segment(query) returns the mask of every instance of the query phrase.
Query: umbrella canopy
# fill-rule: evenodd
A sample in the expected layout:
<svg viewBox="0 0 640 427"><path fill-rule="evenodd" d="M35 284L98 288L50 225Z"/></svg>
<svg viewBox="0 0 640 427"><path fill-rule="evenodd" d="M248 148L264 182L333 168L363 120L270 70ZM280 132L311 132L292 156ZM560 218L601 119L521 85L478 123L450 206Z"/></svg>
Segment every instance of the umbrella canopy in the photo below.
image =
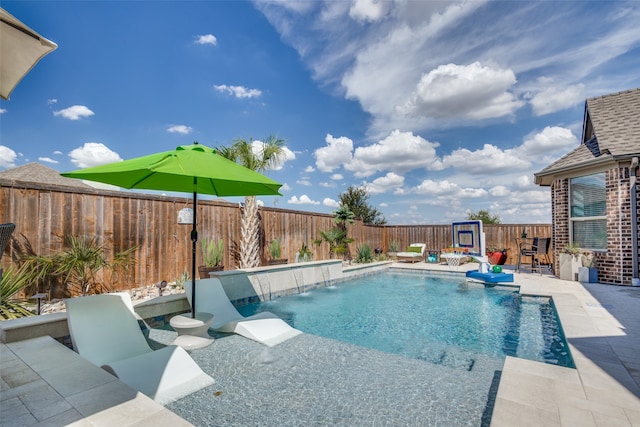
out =
<svg viewBox="0 0 640 427"><path fill-rule="evenodd" d="M273 180L221 156L213 149L203 145L196 143L188 146L179 146L174 150L149 155L118 162L61 174L62 176L106 183L129 189L145 189L182 192L193 192L194 215L191 235L192 245L192 295L195 297L196 250L197 234L196 226L197 220L197 193L224 196L282 195L277 191L282 185ZM195 317L195 298L192 301L192 316Z"/></svg>
<svg viewBox="0 0 640 427"><path fill-rule="evenodd" d="M0 97L7 100L15 87L30 70L47 54L57 48L56 44L42 37L0 7Z"/></svg>

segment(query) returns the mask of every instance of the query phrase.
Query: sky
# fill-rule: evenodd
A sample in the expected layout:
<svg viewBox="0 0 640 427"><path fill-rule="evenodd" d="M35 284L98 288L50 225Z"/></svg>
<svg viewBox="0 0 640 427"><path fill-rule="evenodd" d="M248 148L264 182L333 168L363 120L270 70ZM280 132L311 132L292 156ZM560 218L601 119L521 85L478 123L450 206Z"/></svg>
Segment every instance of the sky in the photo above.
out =
<svg viewBox="0 0 640 427"><path fill-rule="evenodd" d="M238 138L255 140L256 151L269 134L285 140L284 160L265 174L283 184L281 197L258 197L265 206L330 214L338 207L339 195L350 186L366 186L371 206L378 208L390 224L447 224L483 209L499 216L503 223L551 223L550 188L534 185L534 174L577 147L581 141L585 99L640 87L640 1L378 1L372 0L308 1L4 1L2 7L35 31L58 44L58 48L42 59L18 85L8 101L0 100L0 171L36 161L62 172L127 159L198 142L212 147L229 146Z"/></svg>

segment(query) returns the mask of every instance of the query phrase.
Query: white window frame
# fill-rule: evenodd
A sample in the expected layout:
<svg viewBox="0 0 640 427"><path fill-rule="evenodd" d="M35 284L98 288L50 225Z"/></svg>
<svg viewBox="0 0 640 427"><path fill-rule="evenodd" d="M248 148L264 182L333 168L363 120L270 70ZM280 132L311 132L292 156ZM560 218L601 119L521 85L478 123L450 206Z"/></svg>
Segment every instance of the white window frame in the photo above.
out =
<svg viewBox="0 0 640 427"><path fill-rule="evenodd" d="M574 242L574 224L581 222L596 221L604 221L604 226L605 234L607 231L607 224L606 207L607 203L606 192L606 176L605 172L591 174L569 178L569 193L568 198L569 220L569 239L570 243L578 243L581 248L590 250L596 252L607 252L607 238L602 242L603 246L593 247L586 246L581 242ZM573 180L579 178L588 177L594 175L602 175L604 186L604 193L605 215L573 217Z"/></svg>

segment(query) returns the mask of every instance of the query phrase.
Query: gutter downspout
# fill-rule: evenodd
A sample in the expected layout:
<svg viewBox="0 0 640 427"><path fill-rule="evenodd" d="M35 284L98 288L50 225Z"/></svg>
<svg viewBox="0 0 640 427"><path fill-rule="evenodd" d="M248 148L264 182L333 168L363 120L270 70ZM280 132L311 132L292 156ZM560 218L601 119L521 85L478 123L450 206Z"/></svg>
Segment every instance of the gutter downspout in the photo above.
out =
<svg viewBox="0 0 640 427"><path fill-rule="evenodd" d="M632 243L632 267L633 269L632 286L640 286L638 258L638 229L637 196L637 174L639 162L638 157L633 157L629 168L630 174L631 223Z"/></svg>

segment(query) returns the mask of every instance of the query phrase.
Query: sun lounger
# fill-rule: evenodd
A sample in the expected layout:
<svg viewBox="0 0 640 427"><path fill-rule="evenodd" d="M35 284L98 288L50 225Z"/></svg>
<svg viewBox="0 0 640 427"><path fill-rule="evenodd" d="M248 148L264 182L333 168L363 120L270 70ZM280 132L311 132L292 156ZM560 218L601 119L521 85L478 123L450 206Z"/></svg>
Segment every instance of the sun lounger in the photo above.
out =
<svg viewBox="0 0 640 427"><path fill-rule="evenodd" d="M426 247L426 244L422 243L414 243L408 246L407 251L399 252L396 254L398 261L408 261L412 263L422 261L424 260L424 255Z"/></svg>
<svg viewBox="0 0 640 427"><path fill-rule="evenodd" d="M65 299L69 329L74 349L84 358L106 370L134 389L143 393L163 405L183 397L214 383L213 378L203 372L184 349L176 346L170 346L154 351L149 347L137 321L132 312L132 306L129 293L117 293Z"/></svg>
<svg viewBox="0 0 640 427"><path fill-rule="evenodd" d="M206 312L214 314L214 319L210 329L225 332L235 333L269 346L274 346L301 333L301 331L293 328L274 314L269 312L263 312L247 317L242 316L233 305L226 294L219 279L215 278L196 280L197 303L196 312ZM185 290L189 303L192 304L191 286L185 286Z"/></svg>

